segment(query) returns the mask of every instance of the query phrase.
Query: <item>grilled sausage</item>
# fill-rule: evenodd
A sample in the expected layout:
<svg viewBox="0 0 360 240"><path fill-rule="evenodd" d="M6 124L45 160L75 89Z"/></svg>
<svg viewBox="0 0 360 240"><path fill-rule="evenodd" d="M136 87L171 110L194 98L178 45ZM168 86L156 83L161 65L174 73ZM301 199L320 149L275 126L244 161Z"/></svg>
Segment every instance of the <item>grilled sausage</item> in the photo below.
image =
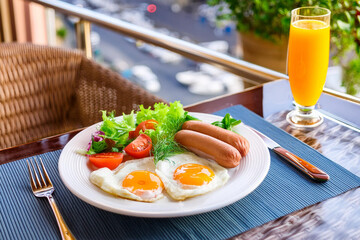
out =
<svg viewBox="0 0 360 240"><path fill-rule="evenodd" d="M238 166L240 162L241 155L237 149L230 145L222 141L207 135L198 132L187 130L181 130L176 133L175 137L175 141L189 150L202 157L212 159L216 161L220 165L227 168L232 168Z"/></svg>
<svg viewBox="0 0 360 240"><path fill-rule="evenodd" d="M236 148L240 153L242 157L247 156L245 155L249 152L250 146L250 145L247 139L240 135L229 130L224 129L220 127L212 125L208 123L200 122L202 121L190 120L192 121L187 121L183 124L182 129L196 131L213 137L229 144Z"/></svg>

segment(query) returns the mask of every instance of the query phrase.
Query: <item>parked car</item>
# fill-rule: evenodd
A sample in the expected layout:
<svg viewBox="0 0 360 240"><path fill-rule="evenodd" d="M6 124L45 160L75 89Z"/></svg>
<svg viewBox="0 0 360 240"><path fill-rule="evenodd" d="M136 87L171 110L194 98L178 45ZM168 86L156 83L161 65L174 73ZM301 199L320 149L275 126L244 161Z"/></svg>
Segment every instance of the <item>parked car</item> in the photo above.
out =
<svg viewBox="0 0 360 240"><path fill-rule="evenodd" d="M156 92L160 91L161 87L160 83L157 76L156 76L150 68L144 65L136 65L123 72L123 76L141 86L147 90L151 92Z"/></svg>

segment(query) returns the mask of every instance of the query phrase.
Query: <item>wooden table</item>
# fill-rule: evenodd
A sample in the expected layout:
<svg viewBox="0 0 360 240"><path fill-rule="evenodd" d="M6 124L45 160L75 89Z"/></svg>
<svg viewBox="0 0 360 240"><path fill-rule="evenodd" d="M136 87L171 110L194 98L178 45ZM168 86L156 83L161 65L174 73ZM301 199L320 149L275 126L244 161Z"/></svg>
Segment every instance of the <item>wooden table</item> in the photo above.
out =
<svg viewBox="0 0 360 240"><path fill-rule="evenodd" d="M223 96L186 107L186 111L210 113L234 105L241 104L296 137L308 144L329 158L360 177L360 132L359 127L360 105L356 104L324 94L319 101L322 110L326 118L322 125L312 130L304 130L292 128L285 120L286 113L291 109L291 93L287 81L276 81L276 82L252 88L239 93ZM360 239L360 187L335 197L280 218L248 231L233 239ZM0 151L0 164L63 148L69 140L77 134L81 129L70 132Z"/></svg>

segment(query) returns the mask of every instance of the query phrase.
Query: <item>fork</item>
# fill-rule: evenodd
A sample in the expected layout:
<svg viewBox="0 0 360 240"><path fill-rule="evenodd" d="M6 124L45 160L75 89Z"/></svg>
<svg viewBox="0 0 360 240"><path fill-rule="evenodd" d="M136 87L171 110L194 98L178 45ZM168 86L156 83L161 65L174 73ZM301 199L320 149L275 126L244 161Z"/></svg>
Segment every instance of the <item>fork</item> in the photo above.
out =
<svg viewBox="0 0 360 240"><path fill-rule="evenodd" d="M50 204L57 221L58 227L59 227L62 238L68 240L75 239L71 232L64 221L52 195L54 188L52 183L48 175L41 158L39 158L41 163L42 173L35 157L34 160L37 168L37 172L34 166L33 162L30 158L30 164L27 160L28 171L29 171L30 182L33 193L36 197L46 197ZM37 173L38 172L40 176L41 181L40 183ZM42 171L44 173L45 179L43 176Z"/></svg>

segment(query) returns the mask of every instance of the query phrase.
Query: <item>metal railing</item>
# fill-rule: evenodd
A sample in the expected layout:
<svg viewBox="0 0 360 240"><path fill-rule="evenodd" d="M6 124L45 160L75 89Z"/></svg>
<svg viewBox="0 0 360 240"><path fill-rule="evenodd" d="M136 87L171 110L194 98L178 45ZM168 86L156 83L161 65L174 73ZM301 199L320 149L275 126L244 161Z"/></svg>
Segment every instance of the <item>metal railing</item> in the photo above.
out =
<svg viewBox="0 0 360 240"><path fill-rule="evenodd" d="M287 78L287 76L272 70L220 53L195 44L159 33L103 14L64 2L56 0L28 0L47 7L52 8L67 15L78 17L83 25L87 22L96 24L136 39L177 53L195 61L211 64L238 75L251 80L256 84L268 82L276 79ZM82 42L86 42L85 34L91 35L86 32L84 28L79 28L80 33L79 36L84 36ZM84 44L78 44L78 46L84 46ZM83 49L87 52L85 48Z"/></svg>
<svg viewBox="0 0 360 240"><path fill-rule="evenodd" d="M256 85L279 79L288 79L287 75L241 60L231 56L217 52L195 44L159 33L100 13L64 2L56 0L27 0L55 10L70 16L78 17L79 21L76 25L78 48L82 49L88 57L91 57L91 52L90 31L91 23L93 23L133 38L171 51L198 62L204 62L226 70L244 78L249 82ZM355 97L329 89L325 88L324 92L347 100L355 102L360 104L360 100Z"/></svg>

